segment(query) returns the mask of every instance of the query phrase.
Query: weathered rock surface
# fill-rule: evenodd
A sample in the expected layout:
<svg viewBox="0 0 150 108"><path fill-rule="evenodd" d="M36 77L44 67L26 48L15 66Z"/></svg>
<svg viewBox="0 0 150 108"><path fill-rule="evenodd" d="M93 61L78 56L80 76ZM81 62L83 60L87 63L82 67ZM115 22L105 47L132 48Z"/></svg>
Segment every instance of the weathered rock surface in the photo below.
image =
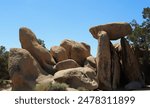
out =
<svg viewBox="0 0 150 108"><path fill-rule="evenodd" d="M23 91L26 90L33 90L33 88L34 88L36 84L36 80L41 73L44 74L45 74L45 73L40 66L32 56L27 50L23 49L16 48L15 50L15 48L10 50L9 58L9 62L8 69L9 67L9 72L12 82L12 90L20 91L23 90Z"/></svg>
<svg viewBox="0 0 150 108"><path fill-rule="evenodd" d="M87 67L77 67L79 68L75 68L58 71L59 72L55 73L54 78L55 81L62 83L67 83L69 86L78 89L76 88L82 87L89 90L93 90L97 88L98 86L98 84L95 77L96 77L96 76L95 72L91 69Z"/></svg>
<svg viewBox="0 0 150 108"><path fill-rule="evenodd" d="M30 29L23 27L21 29L20 27L19 34L20 40L22 48L28 50L31 54L39 63L44 70L49 73L53 73L53 65L55 65L56 64L52 56L49 52L49 51L42 47L37 41L37 39L35 35Z"/></svg>
<svg viewBox="0 0 150 108"><path fill-rule="evenodd" d="M53 46L52 48L51 46L50 53L52 55L56 62L57 63L64 60L68 59L67 52L66 54L66 49L62 48L64 47L58 46Z"/></svg>
<svg viewBox="0 0 150 108"><path fill-rule="evenodd" d="M122 60L122 66L124 71L124 75L125 75L128 82L135 81L145 82L143 80L143 76L141 72L140 71L138 61L135 56L134 53L129 44L125 38L121 38L121 48L122 46L121 52L122 56L121 54Z"/></svg>
<svg viewBox="0 0 150 108"><path fill-rule="evenodd" d="M66 59L68 60L64 60L59 62L54 66L56 71L64 70L67 69L80 67L77 63L77 62L72 59Z"/></svg>
<svg viewBox="0 0 150 108"><path fill-rule="evenodd" d="M87 56L85 63L84 62L84 67L88 67L92 69L96 72L96 60L93 56L89 56L88 58Z"/></svg>
<svg viewBox="0 0 150 108"><path fill-rule="evenodd" d="M67 55L69 59L72 59L76 61L80 66L84 66L84 63L87 57L90 56L90 46L84 43L80 43L70 40L65 40L59 45L66 49Z"/></svg>
<svg viewBox="0 0 150 108"><path fill-rule="evenodd" d="M113 45L111 43L110 51L111 49L111 75L112 77L111 78L112 82L111 80L112 84L112 88L113 90L117 89L120 85L120 70L121 72L120 67L120 60L118 55Z"/></svg>
<svg viewBox="0 0 150 108"><path fill-rule="evenodd" d="M97 78L99 82L99 89L104 90L112 90L111 81L112 83L111 78L111 58L110 47L110 43L109 38L106 32L104 31L100 31L98 34L99 38L98 39L98 49L96 58L97 72Z"/></svg>
<svg viewBox="0 0 150 108"><path fill-rule="evenodd" d="M110 40L115 40L125 36L129 35L132 31L130 24L123 22L115 22L117 23L113 23L102 25L97 26L90 28L89 32L90 31L94 38L98 39L99 38L98 33L100 31L106 31L108 35Z"/></svg>

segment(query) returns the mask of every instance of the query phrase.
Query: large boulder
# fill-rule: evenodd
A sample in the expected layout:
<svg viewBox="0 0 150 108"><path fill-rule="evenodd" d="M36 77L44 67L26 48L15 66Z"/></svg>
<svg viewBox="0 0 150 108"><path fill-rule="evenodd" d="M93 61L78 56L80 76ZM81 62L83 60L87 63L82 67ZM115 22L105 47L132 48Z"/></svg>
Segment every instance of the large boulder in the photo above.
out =
<svg viewBox="0 0 150 108"><path fill-rule="evenodd" d="M108 35L110 40L115 40L128 35L132 32L132 29L129 23L121 22L117 22L115 23L111 23L103 25L100 25L90 28L89 32L90 31L94 38L98 39L99 38L98 33L100 31L106 31Z"/></svg>
<svg viewBox="0 0 150 108"><path fill-rule="evenodd" d="M23 27L21 29L20 27L19 34L20 40L22 48L28 50L31 54L39 63L44 70L50 73L53 73L53 65L55 65L56 64L52 56L47 49L46 49L39 44L35 35L30 29Z"/></svg>
<svg viewBox="0 0 150 108"><path fill-rule="evenodd" d="M127 83L132 82L130 81L135 81L144 82L144 78L142 73L140 72L138 60L137 60L136 56L135 56L133 51L129 44L125 38L121 38L121 53L122 67L125 77L127 81Z"/></svg>
<svg viewBox="0 0 150 108"><path fill-rule="evenodd" d="M65 70L66 69L75 68L79 67L79 66L76 61L75 61L72 59L66 59L68 60L64 60L57 63L54 67L56 71Z"/></svg>
<svg viewBox="0 0 150 108"><path fill-rule="evenodd" d="M44 72L38 63L27 50L23 49L15 48L17 49L13 48L15 49L10 49L9 58L9 64L8 66L10 77L12 81L12 90L17 90L19 91L24 90L22 91L29 90L33 90L36 84L36 80L40 74L46 74L46 72Z"/></svg>
<svg viewBox="0 0 150 108"><path fill-rule="evenodd" d="M76 88L81 88L81 87L86 89L89 90L93 90L97 88L98 86L98 84L96 78L95 79L96 75L95 72L91 69L87 67L77 67L79 68L75 68L58 71L59 72L55 73L54 78L55 81L62 83L67 83L69 86L78 89Z"/></svg>
<svg viewBox="0 0 150 108"><path fill-rule="evenodd" d="M109 38L106 32L104 31L100 31L98 34L99 38L98 39L98 49L96 59L97 74L97 78L99 82L99 89L104 90L112 90L111 82L112 84L111 77L111 56L110 47L110 43Z"/></svg>
<svg viewBox="0 0 150 108"><path fill-rule="evenodd" d="M90 46L84 43L80 43L70 40L65 40L59 45L66 49L67 55L69 59L72 59L76 61L80 66L84 66L84 63L87 57L90 56Z"/></svg>
<svg viewBox="0 0 150 108"><path fill-rule="evenodd" d="M53 46L52 48L51 46L50 52L54 59L55 59L56 63L64 60L68 59L67 52L66 54L66 49L62 48L64 47L58 46Z"/></svg>

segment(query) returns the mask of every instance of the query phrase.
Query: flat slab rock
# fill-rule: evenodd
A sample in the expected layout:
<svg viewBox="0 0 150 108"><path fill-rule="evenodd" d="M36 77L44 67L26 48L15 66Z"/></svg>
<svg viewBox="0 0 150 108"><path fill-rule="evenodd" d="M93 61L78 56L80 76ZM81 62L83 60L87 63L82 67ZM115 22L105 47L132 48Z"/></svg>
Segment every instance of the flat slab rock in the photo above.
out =
<svg viewBox="0 0 150 108"><path fill-rule="evenodd" d="M98 39L98 33L99 31L103 31L107 32L108 35L110 40L115 40L128 35L132 32L132 29L129 23L123 22L114 22L116 23L112 23L101 25L95 26L90 28L89 30L95 39Z"/></svg>

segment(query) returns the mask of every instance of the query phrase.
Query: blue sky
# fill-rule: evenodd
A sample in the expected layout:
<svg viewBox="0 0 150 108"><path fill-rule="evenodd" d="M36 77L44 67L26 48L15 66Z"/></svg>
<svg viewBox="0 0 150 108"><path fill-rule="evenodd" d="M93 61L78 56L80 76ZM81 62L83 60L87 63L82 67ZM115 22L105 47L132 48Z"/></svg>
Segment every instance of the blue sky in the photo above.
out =
<svg viewBox="0 0 150 108"><path fill-rule="evenodd" d="M131 22L135 18L138 22L142 22L142 16L141 14L144 7L150 7L150 0L0 0L0 45L6 46L7 50L11 48L20 48L21 46L19 40L19 36L18 32L19 28L24 26L29 28L35 33L37 37L44 40L47 48L50 49L52 46L60 44L62 40L67 39L71 39L80 42L85 42L89 44L91 48L92 55L96 56L97 44L97 40L93 38L89 31L90 27L102 24L113 22Z"/></svg>

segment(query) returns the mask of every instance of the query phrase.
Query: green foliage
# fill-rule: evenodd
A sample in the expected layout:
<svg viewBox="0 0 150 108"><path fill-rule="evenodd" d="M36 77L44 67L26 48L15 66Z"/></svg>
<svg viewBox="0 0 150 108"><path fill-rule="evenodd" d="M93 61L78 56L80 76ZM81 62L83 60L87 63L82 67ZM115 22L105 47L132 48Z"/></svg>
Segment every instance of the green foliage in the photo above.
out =
<svg viewBox="0 0 150 108"><path fill-rule="evenodd" d="M133 29L133 31L131 35L127 37L129 38L128 39L134 47L139 49L140 50L142 49L144 52L145 53L142 58L143 62L144 63L148 63L149 61L150 53L149 55L150 43L150 8L148 7L146 8L144 8L142 13L143 15L143 20L142 24L138 24L136 20L134 20L130 23Z"/></svg>
<svg viewBox="0 0 150 108"><path fill-rule="evenodd" d="M8 66L8 60L9 52L5 50L7 49L3 46L0 46L0 79L9 79Z"/></svg>
<svg viewBox="0 0 150 108"><path fill-rule="evenodd" d="M150 67L150 8L148 7L146 8L144 8L142 14L143 18L143 22L140 24L135 20L134 19L131 23L131 27L132 25L133 31L132 33L129 37L128 35L128 39L133 46L135 53L137 56L139 60L141 71L144 72L145 76L145 82L148 84L150 84L150 71L149 73Z"/></svg>
<svg viewBox="0 0 150 108"><path fill-rule="evenodd" d="M51 83L49 84L48 91L66 91L68 86L67 84L63 83L57 83L57 82L53 84Z"/></svg>
<svg viewBox="0 0 150 108"><path fill-rule="evenodd" d="M44 41L45 40L39 39L37 39L38 43L41 45L45 48L46 48Z"/></svg>
<svg viewBox="0 0 150 108"><path fill-rule="evenodd" d="M60 83L54 82L56 83L48 83L40 84L36 85L35 90L38 91L66 91L68 86L68 85L64 83Z"/></svg>

